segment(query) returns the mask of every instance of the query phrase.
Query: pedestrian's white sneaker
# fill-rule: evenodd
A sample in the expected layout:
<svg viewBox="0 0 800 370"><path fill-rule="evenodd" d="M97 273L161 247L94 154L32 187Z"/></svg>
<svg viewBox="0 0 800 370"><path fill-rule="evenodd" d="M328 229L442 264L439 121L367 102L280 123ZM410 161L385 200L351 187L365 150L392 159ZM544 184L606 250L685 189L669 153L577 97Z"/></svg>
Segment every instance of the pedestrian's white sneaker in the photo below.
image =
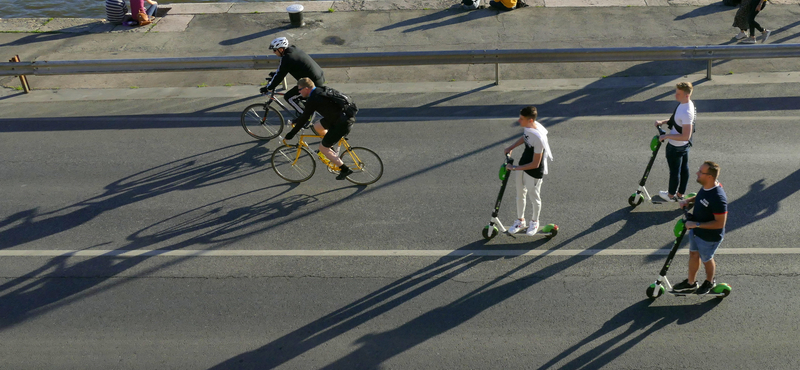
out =
<svg viewBox="0 0 800 370"><path fill-rule="evenodd" d="M511 234L515 234L526 227L526 221L517 219L511 227L509 228L508 232Z"/></svg>
<svg viewBox="0 0 800 370"><path fill-rule="evenodd" d="M762 43L766 43L771 33L771 31L766 29L764 33L762 33Z"/></svg>
<svg viewBox="0 0 800 370"><path fill-rule="evenodd" d="M526 233L527 236L534 236L537 232L539 228L539 224L538 221L531 221Z"/></svg>
<svg viewBox="0 0 800 370"><path fill-rule="evenodd" d="M663 199L665 201L670 202L677 201L675 197L670 197L668 191L659 191L659 197Z"/></svg>
<svg viewBox="0 0 800 370"><path fill-rule="evenodd" d="M747 35L744 31L742 31L736 35L735 38L738 40L740 40L748 36Z"/></svg>

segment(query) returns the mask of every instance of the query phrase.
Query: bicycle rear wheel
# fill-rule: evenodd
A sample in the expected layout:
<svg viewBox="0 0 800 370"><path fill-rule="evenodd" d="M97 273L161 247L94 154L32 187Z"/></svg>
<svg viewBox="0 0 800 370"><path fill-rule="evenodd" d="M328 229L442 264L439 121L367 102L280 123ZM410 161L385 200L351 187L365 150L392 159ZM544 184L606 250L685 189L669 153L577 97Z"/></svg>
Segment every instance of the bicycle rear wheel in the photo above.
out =
<svg viewBox="0 0 800 370"><path fill-rule="evenodd" d="M383 173L383 164L381 159L376 153L369 149L361 147L354 147L341 153L340 158L348 168L354 172L350 175L346 177L347 180L355 184L362 185L368 185L374 183L380 179Z"/></svg>
<svg viewBox="0 0 800 370"><path fill-rule="evenodd" d="M245 131L251 136L260 140L270 140L280 135L284 127L284 119L281 113L275 108L264 103L259 103L248 106L241 114L241 124Z"/></svg>
<svg viewBox="0 0 800 370"><path fill-rule="evenodd" d="M271 160L273 168L277 175L287 181L299 183L307 180L312 177L315 171L316 163L312 153L308 149L304 148L299 149L295 146L284 145L277 148L273 153Z"/></svg>

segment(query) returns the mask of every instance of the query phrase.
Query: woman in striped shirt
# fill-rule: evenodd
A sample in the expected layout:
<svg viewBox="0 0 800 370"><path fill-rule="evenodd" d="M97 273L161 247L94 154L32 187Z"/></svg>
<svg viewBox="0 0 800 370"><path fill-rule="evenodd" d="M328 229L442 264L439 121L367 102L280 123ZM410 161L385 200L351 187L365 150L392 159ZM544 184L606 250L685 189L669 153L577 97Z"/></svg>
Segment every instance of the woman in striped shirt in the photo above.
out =
<svg viewBox="0 0 800 370"><path fill-rule="evenodd" d="M122 24L125 19L126 13L128 13L128 10L124 0L106 0L106 5L105 3L107 18L108 22L115 24Z"/></svg>

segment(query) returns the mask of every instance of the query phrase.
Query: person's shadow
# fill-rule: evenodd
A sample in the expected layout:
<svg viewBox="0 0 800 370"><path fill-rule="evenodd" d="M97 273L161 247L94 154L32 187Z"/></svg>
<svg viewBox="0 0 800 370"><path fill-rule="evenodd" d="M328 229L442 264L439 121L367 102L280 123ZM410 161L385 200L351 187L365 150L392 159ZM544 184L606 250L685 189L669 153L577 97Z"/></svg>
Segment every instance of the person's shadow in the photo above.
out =
<svg viewBox="0 0 800 370"><path fill-rule="evenodd" d="M460 325L481 313L537 284L581 263L591 257L587 255L577 255L552 264L510 282L509 278L549 257L549 251L558 250L576 239L625 220L626 224L616 233L590 247L594 249L608 248L641 230L643 224L651 225L672 221L676 216L669 212L643 213L635 217L628 217L632 209L625 207L601 219L585 231L553 246L554 240L542 238L527 244L488 244L484 239L471 243L431 265L412 273L329 314L291 332L255 350L243 353L216 365L211 369L271 369L279 367L379 316L443 284L483 262L496 260L504 257L490 257L468 254L473 250L493 249L510 250L523 248L531 250L548 247L545 253L524 262L455 300L438 308L424 313L393 330L365 336L358 340L359 348L323 368L326 369L360 368L377 369L385 361L401 353Z"/></svg>
<svg viewBox="0 0 800 370"><path fill-rule="evenodd" d="M602 368L632 348L652 334L673 323L680 325L685 325L701 317L713 309L720 303L722 299L713 299L697 304L681 306L667 306L651 307L653 300L645 299L625 309L610 319L599 329L583 340L564 351L540 367L539 370L554 368L563 369L597 369ZM594 346L592 349L564 364L558 364L584 347L588 347L594 342L605 336L627 325L629 327L623 332Z"/></svg>

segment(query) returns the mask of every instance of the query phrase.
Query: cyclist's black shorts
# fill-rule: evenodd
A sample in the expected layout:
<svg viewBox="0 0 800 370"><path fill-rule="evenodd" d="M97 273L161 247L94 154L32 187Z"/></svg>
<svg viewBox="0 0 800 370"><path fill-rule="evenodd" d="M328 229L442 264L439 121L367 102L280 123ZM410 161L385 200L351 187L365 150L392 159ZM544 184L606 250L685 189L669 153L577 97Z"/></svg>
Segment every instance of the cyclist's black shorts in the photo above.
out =
<svg viewBox="0 0 800 370"><path fill-rule="evenodd" d="M351 132L352 127L355 122L355 118L342 115L337 123L330 128L325 128L328 129L326 134L321 141L321 145L327 148L329 148L336 144L341 138L347 135Z"/></svg>

